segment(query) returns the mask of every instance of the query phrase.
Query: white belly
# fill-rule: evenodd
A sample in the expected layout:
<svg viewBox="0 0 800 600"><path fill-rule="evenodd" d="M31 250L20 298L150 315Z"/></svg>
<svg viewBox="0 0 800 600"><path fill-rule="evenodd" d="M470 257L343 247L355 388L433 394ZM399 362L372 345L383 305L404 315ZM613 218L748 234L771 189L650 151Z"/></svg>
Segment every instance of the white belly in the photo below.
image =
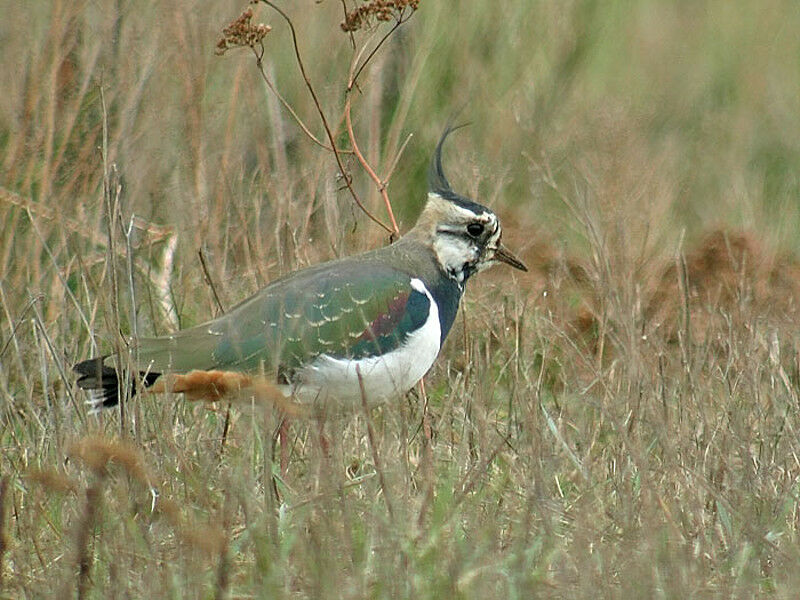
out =
<svg viewBox="0 0 800 600"><path fill-rule="evenodd" d="M361 387L363 383L363 393L369 404L376 404L399 396L410 390L425 374L433 364L440 350L441 332L437 305L420 279L411 279L411 285L418 291L425 294L430 303L428 317L423 326L409 335L400 347L384 355L354 360L334 358L327 355L321 355L312 363L299 372L293 391L294 398L301 402L335 402L345 404L360 403L362 398Z"/></svg>

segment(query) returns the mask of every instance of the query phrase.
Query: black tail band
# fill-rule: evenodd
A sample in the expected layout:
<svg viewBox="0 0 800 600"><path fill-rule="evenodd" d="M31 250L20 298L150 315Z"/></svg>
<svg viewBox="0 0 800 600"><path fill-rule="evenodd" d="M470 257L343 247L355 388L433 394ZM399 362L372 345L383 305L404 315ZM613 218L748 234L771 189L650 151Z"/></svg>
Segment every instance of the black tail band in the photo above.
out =
<svg viewBox="0 0 800 600"><path fill-rule="evenodd" d="M105 355L80 362L73 366L73 370L78 374L77 385L82 389L90 391L92 398L91 403L96 410L113 407L119 403L121 380L120 375L115 369L104 364ZM153 372L140 372L138 381L136 377L131 378L130 396L137 394L137 384L140 380L145 388L152 386L161 374Z"/></svg>

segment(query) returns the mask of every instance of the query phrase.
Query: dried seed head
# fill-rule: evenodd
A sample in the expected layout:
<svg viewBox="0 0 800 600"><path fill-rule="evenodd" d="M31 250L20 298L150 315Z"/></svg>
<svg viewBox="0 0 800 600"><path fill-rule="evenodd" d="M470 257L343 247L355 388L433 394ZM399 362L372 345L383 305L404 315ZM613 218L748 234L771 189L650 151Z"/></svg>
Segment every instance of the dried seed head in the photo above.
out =
<svg viewBox="0 0 800 600"><path fill-rule="evenodd" d="M342 31L351 32L370 27L376 22L384 22L392 20L402 22L407 16L408 12L413 12L417 10L420 0L371 0L351 11L345 13L345 20L341 23Z"/></svg>
<svg viewBox="0 0 800 600"><path fill-rule="evenodd" d="M51 492L62 493L77 493L79 485L64 474L51 469L46 470L34 469L27 470L25 475L27 480L33 483L40 485Z"/></svg>
<svg viewBox="0 0 800 600"><path fill-rule="evenodd" d="M253 25L252 20L254 13L252 7L249 7L242 12L240 16L223 29L222 36L217 43L215 53L219 55L224 54L228 49L240 47L248 47L253 48L262 43L264 38L271 29L271 26L261 23Z"/></svg>
<svg viewBox="0 0 800 600"><path fill-rule="evenodd" d="M134 479L147 486L151 480L141 456L137 450L128 444L120 441L106 439L99 437L87 437L72 446L70 450L70 455L80 460L99 475L104 475L111 464L118 466L128 473Z"/></svg>
<svg viewBox="0 0 800 600"><path fill-rule="evenodd" d="M154 508L173 528L185 543L209 556L218 556L225 544L225 537L222 531L216 527L202 524L196 521L189 516L184 516L178 504L167 498L160 497Z"/></svg>

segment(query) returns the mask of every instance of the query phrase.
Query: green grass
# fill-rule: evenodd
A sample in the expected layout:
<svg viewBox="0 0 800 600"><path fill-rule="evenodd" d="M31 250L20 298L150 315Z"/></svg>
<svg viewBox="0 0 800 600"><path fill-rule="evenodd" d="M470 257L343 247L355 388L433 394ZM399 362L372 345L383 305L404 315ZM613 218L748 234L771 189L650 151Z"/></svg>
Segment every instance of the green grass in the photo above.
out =
<svg viewBox="0 0 800 600"><path fill-rule="evenodd" d="M553 1L485 3L422 0L419 12L390 39L366 72L352 110L364 155L384 174L408 135L413 134L387 188L403 231L410 227L424 199L426 162L447 120L472 122L452 137L445 160L454 187L494 207L504 221L506 242L530 264L525 277L499 267L471 281L457 325L427 381L428 404L415 394L379 409L334 417L325 424L331 452L323 453L316 423L294 422L289 472L281 478L271 452L277 416L260 408L234 406L225 435L226 408L191 405L178 396L138 398L119 411L89 417L68 367L96 351L112 352L122 333L156 334L203 321L219 310L197 255L202 251L221 303L227 308L282 272L386 243L386 235L357 209L341 185L332 155L311 143L264 85L246 49L213 55L219 33L244 7L236 2L66 2L1 2L0 211L0 597L556 598L794 598L800 581L798 358L800 111L800 12L787 0L730 3ZM310 78L338 135L351 47L340 29L341 3L288 2ZM263 5L257 18L274 26L266 39L265 70L315 135L324 133L295 61L288 28ZM355 188L373 213L387 220L379 194L352 157L345 157Z"/></svg>

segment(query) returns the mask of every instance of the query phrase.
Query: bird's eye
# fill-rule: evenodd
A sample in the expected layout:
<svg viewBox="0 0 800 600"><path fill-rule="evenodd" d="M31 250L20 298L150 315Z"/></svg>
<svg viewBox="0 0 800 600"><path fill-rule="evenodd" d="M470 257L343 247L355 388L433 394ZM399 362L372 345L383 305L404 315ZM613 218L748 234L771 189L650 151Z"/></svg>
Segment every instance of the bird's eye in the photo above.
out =
<svg viewBox="0 0 800 600"><path fill-rule="evenodd" d="M476 238L480 236L484 231L484 225L481 223L470 223L467 227L467 231L469 235Z"/></svg>

